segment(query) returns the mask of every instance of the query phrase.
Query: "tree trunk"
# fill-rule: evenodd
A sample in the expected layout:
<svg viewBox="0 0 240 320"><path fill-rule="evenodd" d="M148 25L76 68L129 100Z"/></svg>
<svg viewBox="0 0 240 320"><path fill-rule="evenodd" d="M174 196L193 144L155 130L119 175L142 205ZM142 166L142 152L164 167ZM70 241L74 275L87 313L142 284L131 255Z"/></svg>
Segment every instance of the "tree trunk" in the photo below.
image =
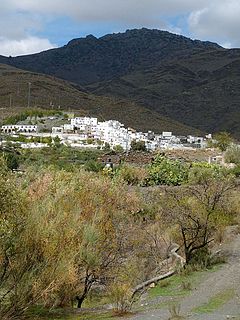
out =
<svg viewBox="0 0 240 320"><path fill-rule="evenodd" d="M85 299L87 295L88 294L84 294L80 297L78 296L76 297L77 301L77 308L79 308L79 310L82 306L82 304Z"/></svg>

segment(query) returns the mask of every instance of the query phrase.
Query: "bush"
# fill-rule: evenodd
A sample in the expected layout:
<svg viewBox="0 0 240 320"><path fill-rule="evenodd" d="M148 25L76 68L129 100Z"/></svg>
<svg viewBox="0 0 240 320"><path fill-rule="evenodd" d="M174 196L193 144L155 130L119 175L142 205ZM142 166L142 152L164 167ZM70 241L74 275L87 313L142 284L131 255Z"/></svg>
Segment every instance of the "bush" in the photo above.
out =
<svg viewBox="0 0 240 320"><path fill-rule="evenodd" d="M133 140L131 143L131 150L136 151L146 151L146 146L144 141L139 141Z"/></svg>
<svg viewBox="0 0 240 320"><path fill-rule="evenodd" d="M125 181L130 185L142 185L146 179L147 177L147 172L145 168L132 166L128 165L123 165L116 171L116 175L115 176Z"/></svg>
<svg viewBox="0 0 240 320"><path fill-rule="evenodd" d="M221 166L217 164L209 164L206 162L200 162L198 163L192 163L191 167L189 171L189 175L188 177L189 183L196 184L198 184L207 179L215 179L227 174L227 170Z"/></svg>
<svg viewBox="0 0 240 320"><path fill-rule="evenodd" d="M234 168L229 170L230 173L234 175L234 176L238 178L239 176L240 178L240 165L238 165Z"/></svg>
<svg viewBox="0 0 240 320"><path fill-rule="evenodd" d="M85 170L91 172L91 171L94 172L99 172L103 170L104 166L105 165L97 161L93 160L90 160L86 162L84 166Z"/></svg>
<svg viewBox="0 0 240 320"><path fill-rule="evenodd" d="M149 167L149 177L147 183L147 184L152 185L156 184L157 185L173 185L175 186L180 185L187 182L188 180L188 175L189 169L187 165L180 162L181 161L167 159L165 156L159 155L153 160L153 161L151 165Z"/></svg>
<svg viewBox="0 0 240 320"><path fill-rule="evenodd" d="M116 153L120 153L124 152L124 150L122 146L121 145L117 145L116 146L115 145L113 149Z"/></svg>
<svg viewBox="0 0 240 320"><path fill-rule="evenodd" d="M19 158L16 153L6 153L6 155L5 155L7 167L11 170L14 170L18 169L19 165Z"/></svg>
<svg viewBox="0 0 240 320"><path fill-rule="evenodd" d="M225 154L225 161L228 163L236 163L234 164L239 165L240 163L240 146L236 145L232 145L232 146L228 148Z"/></svg>

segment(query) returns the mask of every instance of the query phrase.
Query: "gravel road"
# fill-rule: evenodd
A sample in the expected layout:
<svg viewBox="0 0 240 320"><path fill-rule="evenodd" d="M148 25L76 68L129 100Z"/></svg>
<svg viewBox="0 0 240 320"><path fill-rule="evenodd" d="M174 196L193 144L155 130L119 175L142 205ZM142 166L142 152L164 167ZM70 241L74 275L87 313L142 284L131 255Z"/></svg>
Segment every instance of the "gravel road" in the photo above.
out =
<svg viewBox="0 0 240 320"><path fill-rule="evenodd" d="M204 277L199 285L191 291L190 295L185 297L180 301L181 309L180 313L183 317L180 319L199 320L214 320L231 319L240 320L240 235L235 235L232 239L223 246L222 250L228 257L228 261L218 269L216 271L207 273ZM131 318L133 320L145 320L154 319L169 320L171 319L169 311L167 307L156 310L146 311L138 314ZM225 303L221 303L221 305L213 311L208 313L204 313L194 312L194 309L208 303L213 298L220 294L228 293L231 292L230 296L226 299Z"/></svg>

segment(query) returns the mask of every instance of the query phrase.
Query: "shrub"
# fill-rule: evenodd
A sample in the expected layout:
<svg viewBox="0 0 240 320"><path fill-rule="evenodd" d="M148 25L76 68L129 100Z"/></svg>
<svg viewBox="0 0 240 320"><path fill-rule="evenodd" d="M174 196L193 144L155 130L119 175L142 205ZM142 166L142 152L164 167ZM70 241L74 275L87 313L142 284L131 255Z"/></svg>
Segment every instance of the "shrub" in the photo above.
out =
<svg viewBox="0 0 240 320"><path fill-rule="evenodd" d="M229 172L235 176L236 177L240 177L240 165L238 165L234 168L229 170Z"/></svg>
<svg viewBox="0 0 240 320"><path fill-rule="evenodd" d="M115 176L125 181L130 185L142 185L146 179L147 177L147 172L145 168L141 167L137 167L129 165L124 164L116 171L116 175Z"/></svg>
<svg viewBox="0 0 240 320"><path fill-rule="evenodd" d="M146 146L144 141L139 141L133 140L131 143L131 150L136 151L146 151Z"/></svg>
<svg viewBox="0 0 240 320"><path fill-rule="evenodd" d="M240 146L236 145L232 145L232 146L228 148L225 154L225 161L228 163L236 163L234 164L239 165L240 163Z"/></svg>
<svg viewBox="0 0 240 320"><path fill-rule="evenodd" d="M121 145L118 145L114 146L113 150L117 153L122 153L124 150L122 146Z"/></svg>
<svg viewBox="0 0 240 320"><path fill-rule="evenodd" d="M215 179L220 177L223 175L227 174L227 173L226 169L221 166L217 164L209 164L206 162L198 162L196 163L192 163L191 167L189 171L188 179L190 183L197 184L198 184L207 179Z"/></svg>
<svg viewBox="0 0 240 320"><path fill-rule="evenodd" d="M230 146L233 141L232 137L231 136L228 132L218 132L220 133L216 133L213 138L215 139L212 142L212 146L221 150L222 151L226 151L229 146Z"/></svg>
<svg viewBox="0 0 240 320"><path fill-rule="evenodd" d="M180 185L187 182L188 180L188 175L189 169L187 165L180 162L181 161L167 159L165 156L159 155L153 160L153 161L151 165L149 167L149 177L147 183L150 185L173 185L175 186Z"/></svg>
<svg viewBox="0 0 240 320"><path fill-rule="evenodd" d="M6 153L6 155L5 155L7 167L11 170L14 170L18 168L19 166L19 158L17 154L12 152L10 153Z"/></svg>
<svg viewBox="0 0 240 320"><path fill-rule="evenodd" d="M86 162L84 166L85 170L91 172L89 171L95 172L99 172L104 168L104 164L103 164L99 162L94 160L90 160Z"/></svg>

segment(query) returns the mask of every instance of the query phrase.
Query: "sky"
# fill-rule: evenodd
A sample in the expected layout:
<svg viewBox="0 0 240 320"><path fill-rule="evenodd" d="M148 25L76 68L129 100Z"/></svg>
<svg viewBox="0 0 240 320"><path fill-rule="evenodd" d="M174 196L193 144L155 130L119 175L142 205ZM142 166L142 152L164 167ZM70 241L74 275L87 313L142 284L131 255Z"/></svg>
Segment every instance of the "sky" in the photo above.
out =
<svg viewBox="0 0 240 320"><path fill-rule="evenodd" d="M240 47L240 0L0 0L0 55L14 56L34 53L67 44L71 39L83 37L89 34L99 37L109 33L123 32L127 29L147 27L165 30L195 39L206 40L216 42L227 48Z"/></svg>

